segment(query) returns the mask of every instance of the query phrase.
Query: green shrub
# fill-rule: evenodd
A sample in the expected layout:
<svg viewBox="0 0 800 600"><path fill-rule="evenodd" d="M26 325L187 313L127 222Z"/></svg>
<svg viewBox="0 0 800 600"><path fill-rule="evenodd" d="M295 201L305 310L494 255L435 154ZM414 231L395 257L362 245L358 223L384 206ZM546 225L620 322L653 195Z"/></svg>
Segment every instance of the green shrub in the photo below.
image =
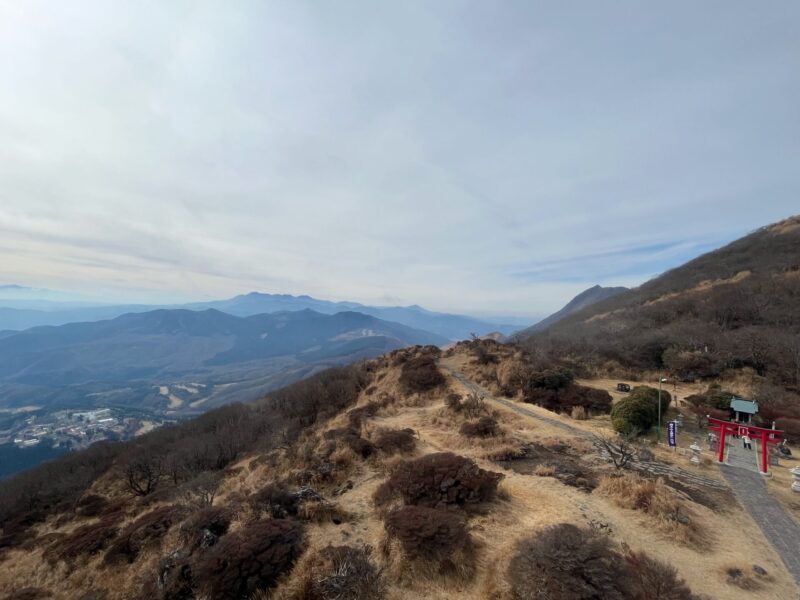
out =
<svg viewBox="0 0 800 600"><path fill-rule="evenodd" d="M655 421L657 416L654 413L653 407L649 401L640 397L627 396L621 400L612 408L611 415L611 419L612 425L616 431L623 434L642 433L648 431Z"/></svg>
<svg viewBox="0 0 800 600"><path fill-rule="evenodd" d="M657 388L646 386L638 386L633 388L629 395L631 397L643 400L649 403L652 408L653 412L657 415L658 408L659 392ZM662 416L665 414L671 402L671 396L668 391L661 389L661 408Z"/></svg>

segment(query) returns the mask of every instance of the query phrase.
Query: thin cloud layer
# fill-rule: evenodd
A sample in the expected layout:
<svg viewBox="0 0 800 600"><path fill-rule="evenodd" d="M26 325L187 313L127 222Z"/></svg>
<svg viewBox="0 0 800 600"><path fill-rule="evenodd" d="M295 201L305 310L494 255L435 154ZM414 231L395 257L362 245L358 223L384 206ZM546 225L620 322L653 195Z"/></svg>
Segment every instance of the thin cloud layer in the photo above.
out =
<svg viewBox="0 0 800 600"><path fill-rule="evenodd" d="M800 145L797 3L777 2L767 10L748 2L575 4L399 3L287 3L119 2L0 2L0 282L86 291L139 301L227 296L255 289L375 303L418 303L437 309L533 315L549 312L590 284L631 285L764 224L797 212Z"/></svg>

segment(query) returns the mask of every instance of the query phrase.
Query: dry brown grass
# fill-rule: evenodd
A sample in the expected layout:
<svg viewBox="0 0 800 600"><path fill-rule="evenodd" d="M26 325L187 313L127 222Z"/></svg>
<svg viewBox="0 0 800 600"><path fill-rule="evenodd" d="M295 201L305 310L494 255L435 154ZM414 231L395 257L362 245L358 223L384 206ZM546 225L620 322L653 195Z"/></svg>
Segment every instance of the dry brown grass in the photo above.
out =
<svg viewBox="0 0 800 600"><path fill-rule="evenodd" d="M709 535L699 523L693 510L659 479L654 480L631 474L615 474L601 477L596 492L610 498L618 505L624 508L641 512L651 518L657 525L661 532L680 545L698 549L708 548L710 542Z"/></svg>

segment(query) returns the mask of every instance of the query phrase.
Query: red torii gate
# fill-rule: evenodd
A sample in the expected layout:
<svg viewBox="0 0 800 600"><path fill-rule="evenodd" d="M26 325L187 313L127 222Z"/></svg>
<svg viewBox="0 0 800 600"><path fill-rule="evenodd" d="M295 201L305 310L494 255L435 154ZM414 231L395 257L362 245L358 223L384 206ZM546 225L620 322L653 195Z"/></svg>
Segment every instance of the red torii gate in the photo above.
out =
<svg viewBox="0 0 800 600"><path fill-rule="evenodd" d="M762 474L768 474L768 468L769 444L777 444L780 440L783 432L779 430L756 427L749 425L736 423L708 417L709 425L709 429L718 433L719 437L718 450L719 450L718 459L720 463L724 463L725 453L725 441L728 434L741 436L746 435L754 440L759 440L761 443L761 470Z"/></svg>

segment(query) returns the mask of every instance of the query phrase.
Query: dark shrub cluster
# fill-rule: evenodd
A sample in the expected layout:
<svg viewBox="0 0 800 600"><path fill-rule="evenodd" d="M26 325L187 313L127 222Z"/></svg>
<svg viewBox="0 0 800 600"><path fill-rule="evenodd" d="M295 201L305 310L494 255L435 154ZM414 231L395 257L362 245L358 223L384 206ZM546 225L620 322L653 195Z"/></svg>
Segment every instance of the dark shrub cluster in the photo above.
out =
<svg viewBox="0 0 800 600"><path fill-rule="evenodd" d="M698 600L683 579L679 577L675 568L659 561L642 552L630 552L625 556L626 566L626 576L630 584L631 591L629 598L636 600Z"/></svg>
<svg viewBox="0 0 800 600"><path fill-rule="evenodd" d="M85 517L92 517L97 516L104 512L109 507L109 502L102 496L94 494L90 494L81 498L76 504L75 513L80 516Z"/></svg>
<svg viewBox="0 0 800 600"><path fill-rule="evenodd" d="M569 386L574 382L575 376L573 370L561 367L549 369L529 373L526 384L529 390L538 389L542 390L559 391Z"/></svg>
<svg viewBox="0 0 800 600"><path fill-rule="evenodd" d="M42 600L53 597L52 594L48 591L42 588L34 587L28 587L16 590L8 594L3 596L3 600Z"/></svg>
<svg viewBox="0 0 800 600"><path fill-rule="evenodd" d="M267 485L250 497L251 504L255 507L266 511L274 518L284 518L297 515L300 502L300 497L296 494L294 494L281 484L272 483Z"/></svg>
<svg viewBox="0 0 800 600"><path fill-rule="evenodd" d="M350 426L355 429L359 429L361 426L365 418L371 417L375 415L381 406L380 404L374 401L370 401L362 406L353 409L347 412L348 421Z"/></svg>
<svg viewBox="0 0 800 600"><path fill-rule="evenodd" d="M355 454L363 458L367 458L373 454L375 448L369 440L362 438L358 430L351 427L327 430L324 434L325 438L331 440L339 440L349 447Z"/></svg>
<svg viewBox="0 0 800 600"><path fill-rule="evenodd" d="M549 600L591 600L601 598L605 600L696 600L684 582L678 578L674 569L642 553L631 553L626 557L615 550L607 536L590 529L583 529L571 524L554 525L535 536L520 541L507 571L514 598L518 600L531 600L545 598Z"/></svg>
<svg viewBox="0 0 800 600"><path fill-rule="evenodd" d="M563 387L556 389L544 387L532 388L525 394L524 401L530 403L538 405L555 412L571 412L574 407L582 407L590 414L608 414L612 407L612 398L609 392L573 383L569 383Z"/></svg>
<svg viewBox="0 0 800 600"><path fill-rule="evenodd" d="M180 525L181 537L190 548L194 548L200 545L213 545L219 537L227 533L232 519L231 511L227 508L215 506L207 506L196 511Z"/></svg>
<svg viewBox="0 0 800 600"><path fill-rule="evenodd" d="M373 445L380 451L386 454L403 453L408 453L414 451L416 444L416 435L414 430L409 428L401 429L391 429L385 428L377 431L373 437Z"/></svg>
<svg viewBox="0 0 800 600"><path fill-rule="evenodd" d="M462 396L459 394L451 392L452 393L448 393L445 399L445 406L450 410L457 413L461 411L463 407L462 404Z"/></svg>
<svg viewBox="0 0 800 600"><path fill-rule="evenodd" d="M163 506L141 516L123 530L117 539L111 545L105 555L105 562L110 564L133 563L143 549L160 541L173 525L179 522L189 514L189 509L184 506Z"/></svg>
<svg viewBox="0 0 800 600"><path fill-rule="evenodd" d="M55 542L45 550L44 557L51 563L55 563L62 559L70 565L78 558L95 555L105 550L118 535L117 517L110 518L106 517L95 523L81 526Z"/></svg>
<svg viewBox="0 0 800 600"><path fill-rule="evenodd" d="M432 508L440 508L450 506L464 506L488 501L494 498L498 484L502 478L502 474L487 471L480 468L470 459L450 453L434 453L412 460L405 461L397 466L386 481L376 491L375 500L378 505L389 503L395 496L400 496L406 505L417 505Z"/></svg>
<svg viewBox="0 0 800 600"><path fill-rule="evenodd" d="M608 537L570 524L561 524L549 528L537 535L519 542L509 566L509 578L515 598L522 600L545 598L556 600L572 600L601 598L611 600L624 598L624 591L621 587L623 572L622 559L612 548Z"/></svg>
<svg viewBox="0 0 800 600"><path fill-rule="evenodd" d="M216 600L242 600L248 598L258 590L273 587L278 577L291 569L303 549L304 539L302 526L294 520L282 519L257 522L239 531L223 536L217 544L198 556L191 566L191 575L194 588Z"/></svg>
<svg viewBox="0 0 800 600"><path fill-rule="evenodd" d="M384 525L389 538L398 540L407 556L412 559L441 560L463 549L469 542L469 537L464 516L456 512L419 506L405 506L386 514Z"/></svg>
<svg viewBox="0 0 800 600"><path fill-rule="evenodd" d="M423 393L439 387L445 383L445 378L439 370L433 355L426 353L409 360L402 365L401 374L399 378L399 382L407 393Z"/></svg>
<svg viewBox="0 0 800 600"><path fill-rule="evenodd" d="M499 362L499 358L497 355L490 351L489 344L485 344L486 340L476 340L473 344L472 348L477 363L481 365L495 364Z"/></svg>
<svg viewBox="0 0 800 600"><path fill-rule="evenodd" d="M305 575L302 588L302 600L384 600L386 592L386 586L381 573L372 560L370 548L355 548L347 546L328 546L316 553Z"/></svg>
<svg viewBox="0 0 800 600"><path fill-rule="evenodd" d="M490 416L484 416L475 421L469 421L462 424L459 431L461 435L469 437L491 437L497 435L499 431L497 422L495 418Z"/></svg>

